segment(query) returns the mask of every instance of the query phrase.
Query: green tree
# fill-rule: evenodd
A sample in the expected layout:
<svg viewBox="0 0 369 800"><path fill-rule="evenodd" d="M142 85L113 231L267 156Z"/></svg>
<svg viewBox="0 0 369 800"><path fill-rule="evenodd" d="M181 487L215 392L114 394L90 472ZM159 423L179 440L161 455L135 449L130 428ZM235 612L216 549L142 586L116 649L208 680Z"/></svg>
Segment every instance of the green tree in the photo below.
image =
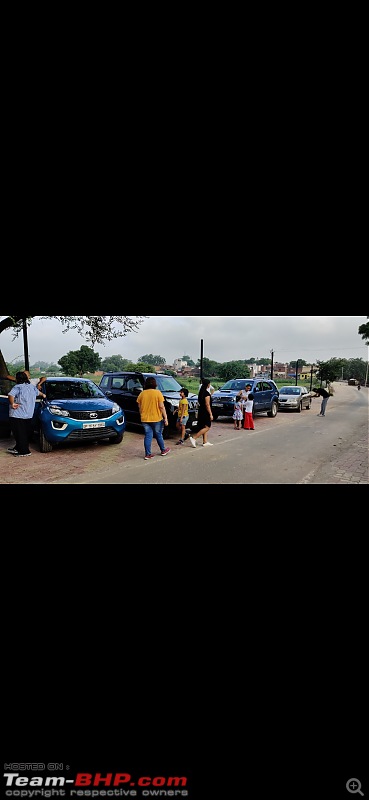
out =
<svg viewBox="0 0 369 800"><path fill-rule="evenodd" d="M338 379L339 379L340 375L339 368L337 363L339 359L331 359L330 361L324 362L317 361L318 370L316 374L316 377L321 383L326 382L333 382Z"/></svg>
<svg viewBox="0 0 369 800"><path fill-rule="evenodd" d="M77 351L71 351L57 362L62 368L64 373L72 377L77 375L82 376L86 373L93 373L98 370L101 364L101 359L99 354L94 352L90 347L84 345Z"/></svg>
<svg viewBox="0 0 369 800"><path fill-rule="evenodd" d="M359 333L362 337L365 342L365 343L369 345L369 323L365 323L359 327ZM369 319L369 316L367 316L367 319Z"/></svg>
<svg viewBox="0 0 369 800"><path fill-rule="evenodd" d="M158 366L162 365L166 365L166 359L159 355L147 354L142 356L138 359L138 363L143 362L147 364L152 364Z"/></svg>
<svg viewBox="0 0 369 800"><path fill-rule="evenodd" d="M126 369L126 371L131 372L156 373L155 372L155 370L154 365L143 362L138 363L128 362Z"/></svg>
<svg viewBox="0 0 369 800"><path fill-rule="evenodd" d="M231 361L220 365L219 373L219 377L225 382L232 379L245 378L250 377L250 371L243 361Z"/></svg>
<svg viewBox="0 0 369 800"><path fill-rule="evenodd" d="M367 363L362 359L350 359L347 363L347 373L348 379L354 378L362 384L366 383L365 382L367 370Z"/></svg>
<svg viewBox="0 0 369 800"><path fill-rule="evenodd" d="M215 361L211 360L207 358L203 358L203 371L204 377L214 378L217 377L221 377L219 371L222 365ZM201 366L201 363L199 359L198 366Z"/></svg>
<svg viewBox="0 0 369 800"><path fill-rule="evenodd" d="M101 369L105 372L115 372L124 371L127 369L127 365L129 361L118 354L118 355L109 356L102 360Z"/></svg>
<svg viewBox="0 0 369 800"><path fill-rule="evenodd" d="M189 355L183 355L182 358L183 361L187 362L188 366L190 367L194 367L196 366L194 361L193 361Z"/></svg>
<svg viewBox="0 0 369 800"><path fill-rule="evenodd" d="M43 316L38 319L57 319L64 327L63 334L73 329L77 331L85 340L91 343L91 345L102 344L106 341L125 336L128 332L137 331L143 320L149 317L143 316ZM7 316L0 320L0 333L8 329L13 329L16 337L22 329L24 316ZM27 321L30 325L36 317L30 316L26 316Z"/></svg>

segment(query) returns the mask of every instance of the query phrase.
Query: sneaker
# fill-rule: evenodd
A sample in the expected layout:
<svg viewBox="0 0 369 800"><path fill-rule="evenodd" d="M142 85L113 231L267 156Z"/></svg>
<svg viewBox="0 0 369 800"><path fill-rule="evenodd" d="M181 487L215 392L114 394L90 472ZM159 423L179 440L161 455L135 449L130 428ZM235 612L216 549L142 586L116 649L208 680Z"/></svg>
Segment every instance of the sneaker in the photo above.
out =
<svg viewBox="0 0 369 800"><path fill-rule="evenodd" d="M7 452L14 455L18 454L18 450L17 452L16 447L12 447L14 448L9 448L8 447Z"/></svg>
<svg viewBox="0 0 369 800"><path fill-rule="evenodd" d="M203 447L206 447L213 446L213 444L209 442L207 442L203 444Z"/></svg>
<svg viewBox="0 0 369 800"><path fill-rule="evenodd" d="M17 452L15 452L12 454L16 457L26 457L31 456L31 452L25 454L21 454Z"/></svg>
<svg viewBox="0 0 369 800"><path fill-rule="evenodd" d="M179 440L177 443L177 447L179 445L183 445L184 443L184 441L183 440Z"/></svg>
<svg viewBox="0 0 369 800"><path fill-rule="evenodd" d="M187 441L190 437L190 433L186 432L185 436L184 441Z"/></svg>
<svg viewBox="0 0 369 800"><path fill-rule="evenodd" d="M162 451L161 455L163 456L167 456L170 452L170 448L167 448L163 451Z"/></svg>
<svg viewBox="0 0 369 800"><path fill-rule="evenodd" d="M150 460L154 458L155 456L151 454L149 454L145 456L144 460Z"/></svg>
<svg viewBox="0 0 369 800"><path fill-rule="evenodd" d="M197 444L195 440L190 436L190 438L189 436L190 442L192 447L195 448L197 447Z"/></svg>

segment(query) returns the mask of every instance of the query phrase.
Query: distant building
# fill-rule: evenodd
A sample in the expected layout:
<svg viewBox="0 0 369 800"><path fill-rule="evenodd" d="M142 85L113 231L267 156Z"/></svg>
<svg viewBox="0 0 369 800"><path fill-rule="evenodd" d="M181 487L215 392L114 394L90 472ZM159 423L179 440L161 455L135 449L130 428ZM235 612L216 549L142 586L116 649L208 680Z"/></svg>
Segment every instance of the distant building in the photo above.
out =
<svg viewBox="0 0 369 800"><path fill-rule="evenodd" d="M173 367L176 372L180 372L185 368L189 365L188 364L187 361L185 361L179 358L180 359L175 359Z"/></svg>

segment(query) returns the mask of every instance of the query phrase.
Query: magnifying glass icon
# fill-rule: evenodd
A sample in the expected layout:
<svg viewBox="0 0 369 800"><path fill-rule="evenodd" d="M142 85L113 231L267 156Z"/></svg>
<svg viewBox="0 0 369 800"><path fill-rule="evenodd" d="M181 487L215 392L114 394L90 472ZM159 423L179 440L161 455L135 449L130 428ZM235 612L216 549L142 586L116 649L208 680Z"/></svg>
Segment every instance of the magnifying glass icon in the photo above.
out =
<svg viewBox="0 0 369 800"><path fill-rule="evenodd" d="M364 793L361 791L362 787L362 786L361 782L357 779L353 778L354 779L351 779L347 782L346 787L347 791L351 794L358 794L364 797Z"/></svg>

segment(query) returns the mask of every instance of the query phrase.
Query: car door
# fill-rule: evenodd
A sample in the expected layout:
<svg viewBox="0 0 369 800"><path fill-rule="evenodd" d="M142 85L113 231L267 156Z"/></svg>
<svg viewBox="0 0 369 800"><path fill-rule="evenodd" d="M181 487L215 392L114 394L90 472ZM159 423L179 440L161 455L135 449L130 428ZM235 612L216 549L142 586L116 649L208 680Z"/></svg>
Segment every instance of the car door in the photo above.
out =
<svg viewBox="0 0 369 800"><path fill-rule="evenodd" d="M137 402L137 398L144 388L144 377L139 374L132 374L126 377L122 390L123 394L123 401L125 404L124 408L128 421L141 424L141 421L139 407Z"/></svg>
<svg viewBox="0 0 369 800"><path fill-rule="evenodd" d="M309 394L306 388L307 387L301 387L301 393L302 405L304 409L310 408L310 399Z"/></svg>
<svg viewBox="0 0 369 800"><path fill-rule="evenodd" d="M109 376L107 382L105 377L100 383L100 387L106 396L111 400L117 403L124 411L124 389L125 377L118 374L113 376Z"/></svg>
<svg viewBox="0 0 369 800"><path fill-rule="evenodd" d="M254 395L254 413L260 412L264 410L263 403L263 385L262 381L256 381L254 386L252 390L252 394Z"/></svg>

